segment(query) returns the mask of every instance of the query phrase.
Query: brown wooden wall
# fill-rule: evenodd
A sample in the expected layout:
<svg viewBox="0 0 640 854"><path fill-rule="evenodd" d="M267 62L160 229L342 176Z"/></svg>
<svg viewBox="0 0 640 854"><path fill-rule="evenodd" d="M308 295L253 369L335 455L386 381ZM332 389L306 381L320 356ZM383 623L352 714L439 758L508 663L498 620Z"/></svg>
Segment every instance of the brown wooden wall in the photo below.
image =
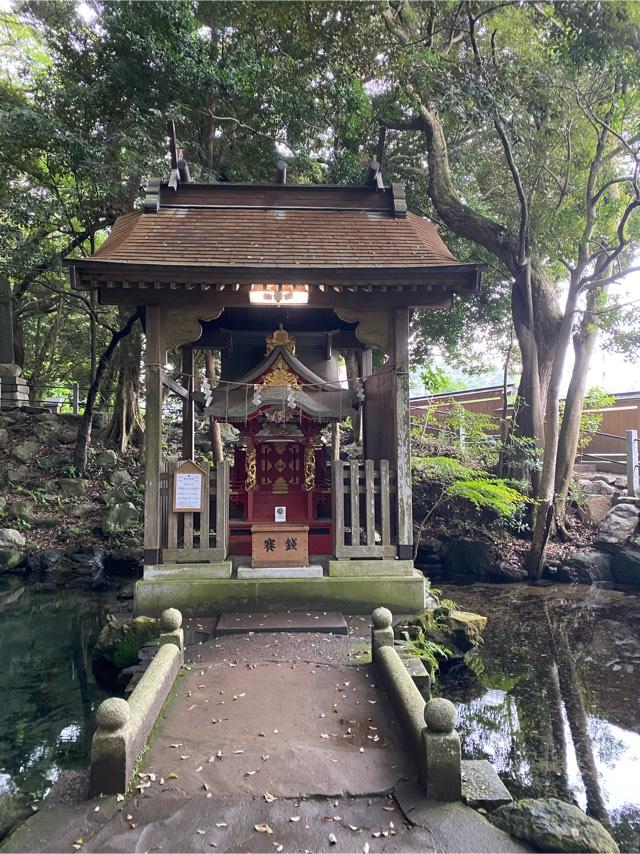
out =
<svg viewBox="0 0 640 854"><path fill-rule="evenodd" d="M603 419L598 433L608 433L612 436L596 435L590 444L582 452L587 455L591 454L622 459L625 451L624 442L611 436L624 437L626 429L636 429L640 434L640 392L617 393L615 404L603 410ZM452 403L458 403L470 411L487 415L495 418L497 432L503 404L503 391L501 387L494 387L452 393L431 398L412 398L411 403L411 414L413 418L418 417L429 404L437 406L439 412L444 412L450 408ZM508 406L507 414L511 417L512 409Z"/></svg>

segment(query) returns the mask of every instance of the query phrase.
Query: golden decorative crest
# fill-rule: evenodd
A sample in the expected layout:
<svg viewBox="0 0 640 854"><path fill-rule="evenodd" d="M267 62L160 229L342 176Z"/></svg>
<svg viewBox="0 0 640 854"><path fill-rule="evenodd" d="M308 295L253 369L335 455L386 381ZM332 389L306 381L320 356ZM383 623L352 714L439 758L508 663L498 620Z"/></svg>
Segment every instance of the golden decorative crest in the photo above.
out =
<svg viewBox="0 0 640 854"><path fill-rule="evenodd" d="M287 333L281 326L278 330L274 331L271 335L266 338L266 353L267 355L273 351L276 347L280 346L284 347L294 356L296 352L296 344L295 339Z"/></svg>
<svg viewBox="0 0 640 854"><path fill-rule="evenodd" d="M261 385L265 387L268 386L290 386L291 388L299 390L301 387L298 379L294 373L289 369L282 357L279 357L268 373L262 378Z"/></svg>

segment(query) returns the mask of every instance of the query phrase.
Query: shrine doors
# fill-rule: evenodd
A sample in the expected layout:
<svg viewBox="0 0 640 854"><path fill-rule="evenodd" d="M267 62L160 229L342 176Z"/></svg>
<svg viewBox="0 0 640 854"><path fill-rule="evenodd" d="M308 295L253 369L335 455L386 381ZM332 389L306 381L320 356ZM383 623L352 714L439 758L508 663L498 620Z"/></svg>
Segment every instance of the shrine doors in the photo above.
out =
<svg viewBox="0 0 640 854"><path fill-rule="evenodd" d="M275 494L284 494L301 491L303 487L304 469L304 444L296 442L262 442L257 447L257 491Z"/></svg>

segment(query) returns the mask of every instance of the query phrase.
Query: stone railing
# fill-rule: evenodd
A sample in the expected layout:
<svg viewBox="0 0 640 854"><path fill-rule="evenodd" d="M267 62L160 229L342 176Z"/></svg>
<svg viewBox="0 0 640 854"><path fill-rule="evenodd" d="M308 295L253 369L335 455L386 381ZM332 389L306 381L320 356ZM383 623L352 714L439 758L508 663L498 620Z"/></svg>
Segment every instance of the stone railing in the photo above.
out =
<svg viewBox="0 0 640 854"><path fill-rule="evenodd" d="M425 701L395 648L391 612L386 608L377 608L372 615L372 655L374 664L383 682L405 735L418 759L421 786L428 800L457 801L462 798L462 771L460 738L455 730L456 710L454 704L442 697Z"/></svg>
<svg viewBox="0 0 640 854"><path fill-rule="evenodd" d="M177 610L172 608L164 611L160 618L162 631L159 648L144 674L128 699L112 698L105 700L98 708L96 714L97 729L93 737L91 751L90 783L91 795L124 793L128 787L135 764L150 734L160 711L172 688L183 661L184 638L181 627L183 615Z"/></svg>

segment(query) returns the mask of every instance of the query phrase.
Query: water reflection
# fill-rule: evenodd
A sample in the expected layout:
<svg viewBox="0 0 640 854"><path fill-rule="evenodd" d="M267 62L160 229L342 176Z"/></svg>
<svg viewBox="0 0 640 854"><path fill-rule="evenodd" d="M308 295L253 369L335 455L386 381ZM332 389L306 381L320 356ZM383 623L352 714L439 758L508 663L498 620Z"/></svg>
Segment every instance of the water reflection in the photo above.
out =
<svg viewBox="0 0 640 854"><path fill-rule="evenodd" d="M89 653L101 624L108 594L93 594L89 600L86 594L36 594L26 591L15 604L4 607L1 613L0 656L3 666L0 672L0 733L0 794L7 793L32 799L42 797L65 768L80 767L86 764L93 728L93 715L96 706L104 696L95 684L91 673Z"/></svg>
<svg viewBox="0 0 640 854"><path fill-rule="evenodd" d="M640 634L640 597L623 593L579 587L546 588L446 585L444 592L463 608L486 614L489 618L484 644L474 665L474 674L452 671L443 679L442 693L459 703L460 731L466 756L491 760L515 796L553 796L576 803L608 826L624 851L640 850L640 792L637 783L640 766Z"/></svg>

